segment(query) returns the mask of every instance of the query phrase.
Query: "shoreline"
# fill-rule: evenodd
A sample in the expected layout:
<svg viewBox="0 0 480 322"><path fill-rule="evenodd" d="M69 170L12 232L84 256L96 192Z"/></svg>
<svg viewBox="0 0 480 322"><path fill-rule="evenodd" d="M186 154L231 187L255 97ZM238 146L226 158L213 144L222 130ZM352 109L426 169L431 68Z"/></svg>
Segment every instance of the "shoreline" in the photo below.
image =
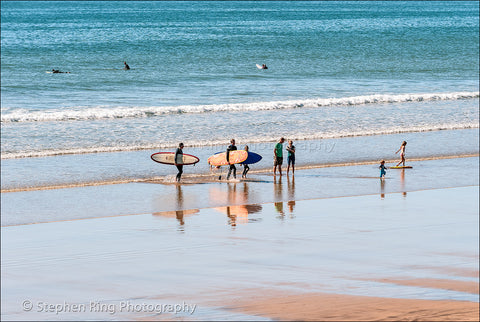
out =
<svg viewBox="0 0 480 322"><path fill-rule="evenodd" d="M13 191L36 187L57 187L82 186L88 184L122 183L165 178L177 172L174 166L162 165L152 161L149 156L159 150L70 155L39 158L7 159L1 162L2 179L1 186L2 192ZM399 156L394 153L402 141L410 142L407 148L407 163L410 160L454 156L477 155L479 150L478 139L479 133L477 129L458 130L370 136L336 139L293 141L296 148L296 169L307 168L318 165L329 166L360 164L364 162L378 162L383 159L399 161ZM185 179L189 176L208 175L210 168L206 160L215 153L224 150L220 146L204 148L195 148L186 146L183 152L197 156L201 161L194 166L184 167ZM263 156L262 160L252 165L250 173L254 171L270 171L273 165L272 158L273 144L253 144L238 141L237 147L241 149L245 144L249 145L249 150Z"/></svg>
<svg viewBox="0 0 480 322"><path fill-rule="evenodd" d="M479 157L460 158L456 157L422 161L410 161L411 169L387 169L387 177L383 180L379 180L379 171L377 163L351 166L331 166L296 170L294 175L273 176L273 172L255 173L244 180L219 180L216 176L200 177L193 180L187 176L182 185L167 180L154 180L123 183L73 187L62 189L53 189L22 191L2 194L1 203L2 210L1 225L6 226L96 218L103 218L137 214L170 212L227 207L245 208L249 205L261 205L273 202L280 209L284 211L293 206L296 200L328 199L342 197L376 195L383 199L389 193L400 193L405 197L409 192L448 188L474 186L478 185Z"/></svg>
<svg viewBox="0 0 480 322"><path fill-rule="evenodd" d="M58 185L31 187L13 188L1 189L0 193L25 192L30 191L63 189L85 187L134 183L145 183L173 184L165 179L169 176L167 176L160 178L156 177L150 178L142 178L92 182L66 184L62 185ZM343 163L332 163L296 166L295 170L301 170L325 168L336 167L345 167L363 165L379 164L379 160L368 161ZM463 158L480 157L479 153L474 154L452 155L420 157L408 158L406 162L412 162L450 159ZM201 173L197 174L183 174L184 181L179 184L188 184L205 183L200 180L196 180L188 182L186 179L216 178L219 173ZM272 169L264 168L262 169L249 170L249 175L254 174L269 174ZM391 163L395 163L399 161L398 158L385 160L386 164ZM284 165L284 174L286 177L286 168ZM214 179L209 181L218 182Z"/></svg>

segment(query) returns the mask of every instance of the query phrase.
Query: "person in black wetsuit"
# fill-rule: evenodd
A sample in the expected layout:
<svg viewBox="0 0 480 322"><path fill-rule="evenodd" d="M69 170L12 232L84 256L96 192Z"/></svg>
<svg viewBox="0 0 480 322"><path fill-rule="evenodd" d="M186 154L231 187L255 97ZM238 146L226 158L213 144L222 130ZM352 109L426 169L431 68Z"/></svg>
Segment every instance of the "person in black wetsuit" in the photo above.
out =
<svg viewBox="0 0 480 322"><path fill-rule="evenodd" d="M128 64L127 65L126 61L124 61L124 70L130 70L130 68Z"/></svg>
<svg viewBox="0 0 480 322"><path fill-rule="evenodd" d="M52 69L52 73L71 73L69 72L63 72L57 69Z"/></svg>
<svg viewBox="0 0 480 322"><path fill-rule="evenodd" d="M234 151L238 149L237 148L235 145L235 139L231 139L231 144L232 145L228 146L226 153L226 159L227 161L230 165L227 177L227 179L228 181L233 170L233 176L236 180L236 169L235 164L230 164L229 161L229 155L230 151Z"/></svg>
<svg viewBox="0 0 480 322"><path fill-rule="evenodd" d="M176 181L179 182L180 182L181 176L183 172L183 150L184 144L182 143L180 143L175 153L175 157L174 158L175 164L178 170L178 174L176 176Z"/></svg>
<svg viewBox="0 0 480 322"><path fill-rule="evenodd" d="M250 169L248 164L243 163L241 164L245 167L244 168L242 175L242 178L246 178L246 176L249 170ZM247 144L244 149L244 150L248 152L249 148Z"/></svg>

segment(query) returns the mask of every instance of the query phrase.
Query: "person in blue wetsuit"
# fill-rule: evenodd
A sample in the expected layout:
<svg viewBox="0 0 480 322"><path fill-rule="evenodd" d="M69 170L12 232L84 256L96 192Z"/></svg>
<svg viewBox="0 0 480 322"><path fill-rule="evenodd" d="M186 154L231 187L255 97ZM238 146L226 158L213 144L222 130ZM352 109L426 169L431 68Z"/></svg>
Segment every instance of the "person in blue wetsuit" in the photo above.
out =
<svg viewBox="0 0 480 322"><path fill-rule="evenodd" d="M382 159L379 167L380 169L380 178L383 179L385 178L386 172L385 161L383 160Z"/></svg>
<svg viewBox="0 0 480 322"><path fill-rule="evenodd" d="M227 161L230 165L229 170L227 175L227 179L228 181L233 170L233 176L236 180L236 169L235 164L230 164L229 159L229 157L230 151L234 151L238 149L237 148L235 145L235 139L231 139L231 142L230 140L231 145L229 146L228 147L226 153L226 159Z"/></svg>

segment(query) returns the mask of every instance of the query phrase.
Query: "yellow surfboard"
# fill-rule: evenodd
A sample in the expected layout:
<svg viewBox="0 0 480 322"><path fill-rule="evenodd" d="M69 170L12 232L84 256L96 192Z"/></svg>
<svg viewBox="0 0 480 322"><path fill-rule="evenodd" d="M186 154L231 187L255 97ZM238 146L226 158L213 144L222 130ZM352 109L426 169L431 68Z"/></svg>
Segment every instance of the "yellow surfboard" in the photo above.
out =
<svg viewBox="0 0 480 322"><path fill-rule="evenodd" d="M213 166L221 166L231 164L241 163L247 159L248 157L248 152L243 150L237 150L233 151L230 151L229 159L230 163L227 162L226 157L226 152L214 154L208 158L208 163Z"/></svg>

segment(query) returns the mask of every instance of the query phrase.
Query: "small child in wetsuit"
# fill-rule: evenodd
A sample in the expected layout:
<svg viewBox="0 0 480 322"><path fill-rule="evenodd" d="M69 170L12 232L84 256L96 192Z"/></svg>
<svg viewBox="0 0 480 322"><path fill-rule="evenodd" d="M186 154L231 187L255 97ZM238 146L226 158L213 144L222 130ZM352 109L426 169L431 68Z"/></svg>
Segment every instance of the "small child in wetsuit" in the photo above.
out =
<svg viewBox="0 0 480 322"><path fill-rule="evenodd" d="M379 167L380 169L380 178L383 179L385 178L386 172L385 161L383 160L382 159Z"/></svg>
<svg viewBox="0 0 480 322"><path fill-rule="evenodd" d="M242 175L242 178L246 178L247 172L248 172L250 168L249 168L248 164L242 163L242 164L244 168ZM244 148L244 150L248 152L249 148L247 144Z"/></svg>

